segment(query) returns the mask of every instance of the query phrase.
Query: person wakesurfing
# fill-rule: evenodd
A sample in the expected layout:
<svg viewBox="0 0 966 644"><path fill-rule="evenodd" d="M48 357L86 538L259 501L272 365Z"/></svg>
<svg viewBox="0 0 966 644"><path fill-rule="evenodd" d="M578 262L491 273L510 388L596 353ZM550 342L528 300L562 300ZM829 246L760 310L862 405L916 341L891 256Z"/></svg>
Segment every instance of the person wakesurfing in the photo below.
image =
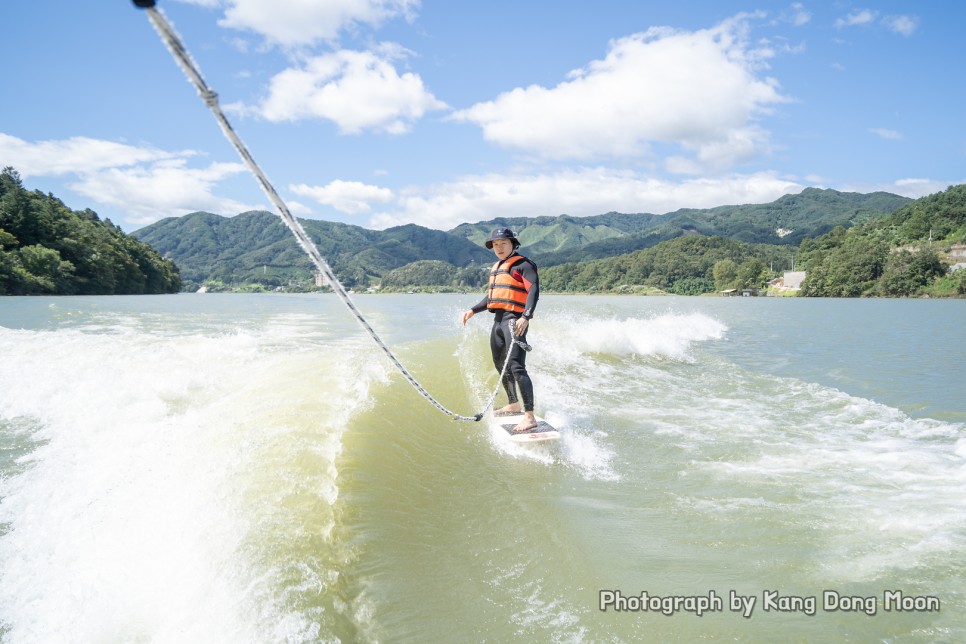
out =
<svg viewBox="0 0 966 644"><path fill-rule="evenodd" d="M493 413L498 416L524 415L524 419L513 428L514 433L525 432L538 426L534 413L533 385L526 368L526 353L531 348L526 342L526 336L539 296L539 283L537 266L532 260L516 252L520 245L512 229L503 227L494 230L485 245L495 253L497 260L491 269L487 293L481 301L462 315L462 325L477 313L488 310L495 314L490 336L490 345L493 361L497 371L501 373L510 349L508 369L501 382L508 398L508 404Z"/></svg>

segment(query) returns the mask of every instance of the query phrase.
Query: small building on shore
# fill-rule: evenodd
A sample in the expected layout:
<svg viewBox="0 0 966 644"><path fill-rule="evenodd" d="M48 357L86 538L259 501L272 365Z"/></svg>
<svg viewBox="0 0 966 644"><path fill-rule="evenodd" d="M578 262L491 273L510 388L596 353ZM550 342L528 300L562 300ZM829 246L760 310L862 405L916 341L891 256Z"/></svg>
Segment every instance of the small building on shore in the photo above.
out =
<svg viewBox="0 0 966 644"><path fill-rule="evenodd" d="M782 287L786 289L797 290L801 290L801 285L806 276L806 271L785 271L782 280Z"/></svg>

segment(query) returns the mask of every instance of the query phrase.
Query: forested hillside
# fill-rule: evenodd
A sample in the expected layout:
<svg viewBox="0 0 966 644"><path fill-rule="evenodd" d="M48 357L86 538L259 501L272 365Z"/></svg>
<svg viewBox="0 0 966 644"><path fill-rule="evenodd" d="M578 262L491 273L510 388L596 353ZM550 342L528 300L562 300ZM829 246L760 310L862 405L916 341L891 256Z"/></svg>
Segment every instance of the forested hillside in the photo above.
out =
<svg viewBox="0 0 966 644"><path fill-rule="evenodd" d="M92 210L72 211L53 195L24 189L19 174L8 166L0 174L0 294L26 295L37 294L148 294L179 292L181 283L177 267L146 244L127 235L108 220L101 220Z"/></svg>
<svg viewBox="0 0 966 644"><path fill-rule="evenodd" d="M465 268L459 269L446 262L438 260L421 260L390 271L382 277L381 291L420 291L429 290L462 291L480 289L485 286L488 267L472 264Z"/></svg>
<svg viewBox="0 0 966 644"><path fill-rule="evenodd" d="M167 218L137 231L133 234L173 259L179 266L187 288L193 290L202 284L221 284L225 285L254 284L268 289L294 283L311 284L313 267L291 233L276 215L263 211L254 211L230 217L200 212L176 218ZM459 270L474 266L477 272L491 261L492 254L483 247L444 232L413 225L408 225L377 231L351 225L317 220L299 220L345 287L358 288L380 283L386 273L416 261L437 260L449 264L454 275Z"/></svg>
<svg viewBox="0 0 966 644"><path fill-rule="evenodd" d="M795 249L789 246L754 244L721 237L709 237L701 235L690 235L663 242L653 247L625 255L580 263L569 263L541 269L541 284L544 289L565 292L633 292L648 288L684 295L695 295L733 288L759 288L773 275L791 268Z"/></svg>
<svg viewBox="0 0 966 644"><path fill-rule="evenodd" d="M926 294L942 296L966 294L966 269L948 275L946 255L954 246L966 243L966 185L959 185L915 201L897 210L888 217L847 230L838 228L823 236L802 241L798 262L807 270L807 277L802 286L802 294L808 296L845 297L870 296L912 296Z"/></svg>
<svg viewBox="0 0 966 644"><path fill-rule="evenodd" d="M899 297L929 295L943 297L966 295L966 269L948 274L949 253L953 246L966 244L966 184L908 203L884 217L870 217L849 229L839 225L826 234L801 240L800 247L747 243L732 239L694 234L665 241L649 249L605 259L563 264L541 270L541 281L546 289L574 292L626 292L649 288L680 294L697 294L730 289L761 289L771 279L792 268L807 270L801 293L806 296L843 297L876 296Z"/></svg>

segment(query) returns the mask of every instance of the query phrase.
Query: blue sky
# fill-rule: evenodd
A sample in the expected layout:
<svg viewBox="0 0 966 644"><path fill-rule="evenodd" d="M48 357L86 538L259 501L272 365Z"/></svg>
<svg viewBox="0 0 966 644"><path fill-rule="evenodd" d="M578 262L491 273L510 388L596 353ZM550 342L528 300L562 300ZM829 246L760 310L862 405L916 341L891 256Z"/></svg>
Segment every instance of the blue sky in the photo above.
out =
<svg viewBox="0 0 966 644"><path fill-rule="evenodd" d="M962 80L966 4L927 2L616 1L262 0L158 0L158 6L174 25L240 135L295 215L378 228L413 223L442 230L499 216L592 215L613 211L663 213L681 208L767 202L810 186L860 192L883 190L916 198L966 181L966 84ZM28 188L52 192L74 209L90 208L129 231L166 217L202 210L228 215L271 206L141 11L125 2L16 1L5 3L3 98L0 102L0 165L16 167Z"/></svg>

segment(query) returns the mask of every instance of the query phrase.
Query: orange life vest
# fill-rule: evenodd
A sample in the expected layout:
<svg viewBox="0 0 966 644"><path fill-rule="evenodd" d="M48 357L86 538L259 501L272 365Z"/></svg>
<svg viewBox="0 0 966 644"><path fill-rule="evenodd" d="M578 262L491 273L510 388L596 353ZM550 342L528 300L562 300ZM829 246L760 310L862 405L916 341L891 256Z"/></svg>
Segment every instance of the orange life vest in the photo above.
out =
<svg viewBox="0 0 966 644"><path fill-rule="evenodd" d="M498 261L494 264L490 274L487 306L488 310L506 310L521 313L526 309L527 291L522 279L516 279L511 274L511 267L518 262L527 259L520 255L514 255L503 261Z"/></svg>

